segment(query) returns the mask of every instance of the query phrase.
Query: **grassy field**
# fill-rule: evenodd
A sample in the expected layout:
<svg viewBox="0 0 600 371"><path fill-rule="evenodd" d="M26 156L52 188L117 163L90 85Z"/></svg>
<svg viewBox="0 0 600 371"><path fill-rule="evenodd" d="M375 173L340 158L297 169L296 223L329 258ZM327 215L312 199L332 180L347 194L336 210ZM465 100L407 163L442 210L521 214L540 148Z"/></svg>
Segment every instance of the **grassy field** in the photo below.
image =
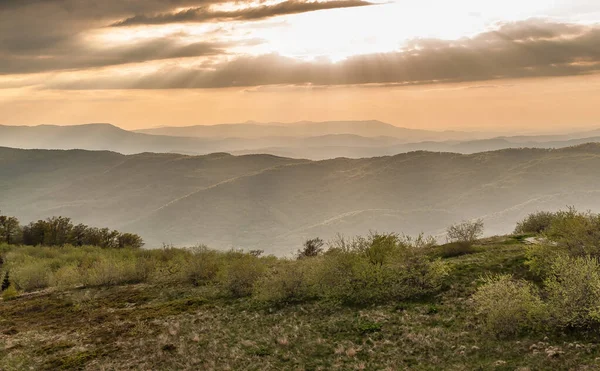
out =
<svg viewBox="0 0 600 371"><path fill-rule="evenodd" d="M135 284L110 287L49 290L24 294L13 300L0 302L0 370L40 369L136 369L277 370L286 369L309 370L400 370L405 369L428 370L591 370L600 368L600 349L597 337L589 333L544 333L508 339L499 339L482 332L470 306L470 298L479 284L479 278L488 273L508 273L527 278L530 273L525 265L523 238L499 237L480 241L471 254L444 259L452 269L439 293L418 300L359 307L345 306L320 300L274 308L247 298L232 299L224 296L212 286L157 284Z"/></svg>

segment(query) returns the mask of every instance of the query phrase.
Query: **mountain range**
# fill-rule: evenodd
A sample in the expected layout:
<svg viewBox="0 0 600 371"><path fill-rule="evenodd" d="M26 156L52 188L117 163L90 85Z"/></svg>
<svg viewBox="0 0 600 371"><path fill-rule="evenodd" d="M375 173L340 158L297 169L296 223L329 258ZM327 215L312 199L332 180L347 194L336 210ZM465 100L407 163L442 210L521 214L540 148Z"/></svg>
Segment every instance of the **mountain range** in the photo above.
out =
<svg viewBox="0 0 600 371"><path fill-rule="evenodd" d="M29 149L71 149L108 150L126 154L133 154L146 152L200 155L218 152L227 152L235 155L252 154L268 154L286 157L320 160L340 157L359 158L387 156L419 150L439 152L472 153L509 148L529 147L534 148L558 148L600 141L600 130L559 135L499 136L494 133L448 131L440 132L402 128L377 121L316 122L305 122L290 124L261 124L253 123L147 129L136 131L128 131L109 124L93 124L70 126L43 125L39 126L0 126L0 146Z"/></svg>
<svg viewBox="0 0 600 371"><path fill-rule="evenodd" d="M203 243L216 248L257 248L280 255L288 254L306 239L317 236L329 240L339 233L349 236L366 233L370 230L441 235L447 225L465 219L483 217L488 235L510 232L515 222L528 213L538 210L554 210L571 205L584 209L600 210L600 144L586 144L562 149L509 149L471 154L418 151L396 155L357 159L340 158L317 161L295 159L262 154L238 156L224 153L196 156L168 153L146 153L127 155L106 151L66 150L30 150L0 148L0 208L4 213L17 216L24 222L61 214L90 225L107 226L141 234L149 247L160 247L162 243L184 245Z"/></svg>
<svg viewBox="0 0 600 371"><path fill-rule="evenodd" d="M293 137L315 137L342 134L369 138L384 137L396 138L404 142L430 140L439 140L476 139L486 137L490 134L478 132L444 131L434 131L404 128L375 120L365 121L338 121L316 122L304 121L292 123L263 123L249 122L238 124L201 125L177 127L171 126L138 130L137 132L149 134L186 137L211 138L229 138L234 137L238 138Z"/></svg>

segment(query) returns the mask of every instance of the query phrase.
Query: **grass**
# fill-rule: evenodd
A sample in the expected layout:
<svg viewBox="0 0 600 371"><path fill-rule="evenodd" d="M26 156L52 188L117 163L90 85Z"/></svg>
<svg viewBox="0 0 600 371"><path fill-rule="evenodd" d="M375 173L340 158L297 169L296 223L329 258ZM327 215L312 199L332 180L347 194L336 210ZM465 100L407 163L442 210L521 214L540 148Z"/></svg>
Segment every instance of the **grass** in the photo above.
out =
<svg viewBox="0 0 600 371"><path fill-rule="evenodd" d="M313 301L276 307L260 304L250 298L234 299L207 285L151 283L45 291L23 295L10 301L0 301L0 370L40 369L119 369L290 370L478 370L590 370L600 368L600 347L597 336L559 333L532 335L509 339L496 339L482 332L470 309L469 298L475 291L484 273L509 273L527 279L529 274L524 264L524 246L518 238L498 237L481 241L472 253L444 259L452 269L441 292L420 299L359 307L343 306L325 301Z"/></svg>

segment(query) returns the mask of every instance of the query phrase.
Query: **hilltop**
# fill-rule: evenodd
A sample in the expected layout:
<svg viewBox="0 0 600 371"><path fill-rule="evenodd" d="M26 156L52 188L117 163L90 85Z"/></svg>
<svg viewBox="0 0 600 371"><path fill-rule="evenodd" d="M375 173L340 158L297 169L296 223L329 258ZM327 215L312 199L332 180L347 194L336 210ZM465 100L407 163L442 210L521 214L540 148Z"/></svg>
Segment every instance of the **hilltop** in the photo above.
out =
<svg viewBox="0 0 600 371"><path fill-rule="evenodd" d="M375 369L453 370L482 369L514 370L519 369L585 370L597 368L600 347L594 334L577 333L532 332L509 338L495 337L484 331L479 317L475 316L470 299L481 285L480 278L490 274L510 274L518 278L529 278L530 274L524 264L526 247L523 236L504 236L478 241L469 254L442 259L450 268L443 289L434 295L406 300L359 306L343 306L321 301L308 301L275 306L258 304L251 298L228 298L211 286L184 284L149 283L39 291L8 301L0 301L0 368L7 369L132 369L233 369L256 370L306 369L322 370ZM170 261L175 254L164 254L165 261Z"/></svg>

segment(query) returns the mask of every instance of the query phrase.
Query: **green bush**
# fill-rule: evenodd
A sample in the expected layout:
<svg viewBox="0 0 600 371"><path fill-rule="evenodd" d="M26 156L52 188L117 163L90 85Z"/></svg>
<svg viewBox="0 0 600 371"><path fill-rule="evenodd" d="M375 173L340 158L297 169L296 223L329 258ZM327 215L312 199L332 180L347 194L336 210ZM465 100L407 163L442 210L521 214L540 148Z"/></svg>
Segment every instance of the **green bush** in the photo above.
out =
<svg viewBox="0 0 600 371"><path fill-rule="evenodd" d="M147 273L144 268L144 265L140 263L135 255L131 254L109 254L106 256L101 256L86 268L84 272L84 286L109 286L145 282L148 277Z"/></svg>
<svg viewBox="0 0 600 371"><path fill-rule="evenodd" d="M529 233L538 234L545 232L549 229L556 218L557 217L557 213L542 211L539 212L531 213L524 219L518 223L514 231L515 234L525 234Z"/></svg>
<svg viewBox="0 0 600 371"><path fill-rule="evenodd" d="M269 270L256 284L254 292L254 296L257 301L275 305L282 305L292 303L302 302L315 297L315 267L320 263L321 259L304 259L296 261L281 261Z"/></svg>
<svg viewBox="0 0 600 371"><path fill-rule="evenodd" d="M558 247L567 250L570 256L584 256L588 255L600 257L600 215L589 212L577 212L573 207L568 210L556 213L555 219L545 234L548 239L556 243Z"/></svg>
<svg viewBox="0 0 600 371"><path fill-rule="evenodd" d="M241 297L250 296L254 290L255 285L265 272L266 268L263 259L257 257L253 255L240 252L231 252L227 254L227 264L224 268L221 279L221 283L227 292L234 297Z"/></svg>
<svg viewBox="0 0 600 371"><path fill-rule="evenodd" d="M2 293L1 295L3 300L11 300L15 299L18 295L18 292L14 285L10 285L6 290L2 291Z"/></svg>
<svg viewBox="0 0 600 371"><path fill-rule="evenodd" d="M22 265L10 270L11 274L11 280L18 290L27 291L33 291L47 288L50 283L50 275L51 271L47 262L42 261L32 260Z"/></svg>
<svg viewBox="0 0 600 371"><path fill-rule="evenodd" d="M477 239L483 235L484 228L484 224L482 219L478 219L473 221L465 221L449 226L446 231L447 233L447 237L450 242L455 242L474 243Z"/></svg>
<svg viewBox="0 0 600 371"><path fill-rule="evenodd" d="M333 254L328 254L323 260L317 275L319 286L319 295L324 298L340 302L345 304L362 305L383 300L385 295L382 291L385 278L384 275L390 271L385 267L372 265L365 257L353 252L340 252Z"/></svg>
<svg viewBox="0 0 600 371"><path fill-rule="evenodd" d="M64 265L52 273L50 280L50 284L55 287L64 288L71 288L79 286L84 284L85 280L79 268L75 265Z"/></svg>
<svg viewBox="0 0 600 371"><path fill-rule="evenodd" d="M440 261L431 261L426 254L433 242L421 236L415 239L393 234L384 235L372 234L366 238L359 237L347 242L342 241L320 256L312 256L297 260L278 259L272 256L262 257L255 253L246 253L239 251L220 252L201 246L190 249L167 248L155 250L129 249L108 249L90 246L13 246L8 250L2 271L10 271L11 280L19 290L30 291L52 286L62 289L77 287L109 286L133 283L150 282L172 284L215 285L233 297L253 296L257 301L276 305L313 299L321 298L349 304L367 304L392 300L400 300L430 293L438 290L446 273L446 266Z"/></svg>
<svg viewBox="0 0 600 371"><path fill-rule="evenodd" d="M393 300L401 300L430 293L439 289L443 279L447 274L446 265L439 261L432 262L426 257L424 248L423 239L412 240L392 234L383 235L377 234L372 234L366 238L356 238L350 242L339 240L324 256L318 267L316 274L317 278L319 295L327 299L351 305L362 305Z"/></svg>
<svg viewBox="0 0 600 371"><path fill-rule="evenodd" d="M545 243L530 245L526 247L525 255L527 259L525 263L534 274L540 277L545 277L547 274L554 261L561 256L569 255L566 251L549 242L545 242Z"/></svg>
<svg viewBox="0 0 600 371"><path fill-rule="evenodd" d="M453 242L442 245L437 248L439 252L439 256L443 258L448 258L460 256L470 254L477 252L477 250L471 242Z"/></svg>
<svg viewBox="0 0 600 371"><path fill-rule="evenodd" d="M182 264L182 270L183 280L197 286L209 283L215 280L221 267L220 254L216 251L210 250L205 246L198 246L190 249L191 254L187 255L185 264Z"/></svg>
<svg viewBox="0 0 600 371"><path fill-rule="evenodd" d="M509 275L497 275L483 278L484 284L478 288L472 299L476 315L482 320L484 331L499 337L515 336L524 332L539 329L546 319L547 313L546 307L539 295L535 286L527 281L515 279Z"/></svg>
<svg viewBox="0 0 600 371"><path fill-rule="evenodd" d="M540 276L544 277L550 269L553 262L560 256L581 257L590 256L600 258L600 216L597 214L577 212L573 207L565 211L560 211L554 214L553 220L549 228L547 228L544 234L545 242L541 244L528 247L526 254L528 259L527 263L532 271Z"/></svg>
<svg viewBox="0 0 600 371"><path fill-rule="evenodd" d="M556 259L551 266L549 274L544 283L547 294L551 317L554 325L560 327L585 328L600 325L600 264L597 258L591 257L569 257L563 256Z"/></svg>

